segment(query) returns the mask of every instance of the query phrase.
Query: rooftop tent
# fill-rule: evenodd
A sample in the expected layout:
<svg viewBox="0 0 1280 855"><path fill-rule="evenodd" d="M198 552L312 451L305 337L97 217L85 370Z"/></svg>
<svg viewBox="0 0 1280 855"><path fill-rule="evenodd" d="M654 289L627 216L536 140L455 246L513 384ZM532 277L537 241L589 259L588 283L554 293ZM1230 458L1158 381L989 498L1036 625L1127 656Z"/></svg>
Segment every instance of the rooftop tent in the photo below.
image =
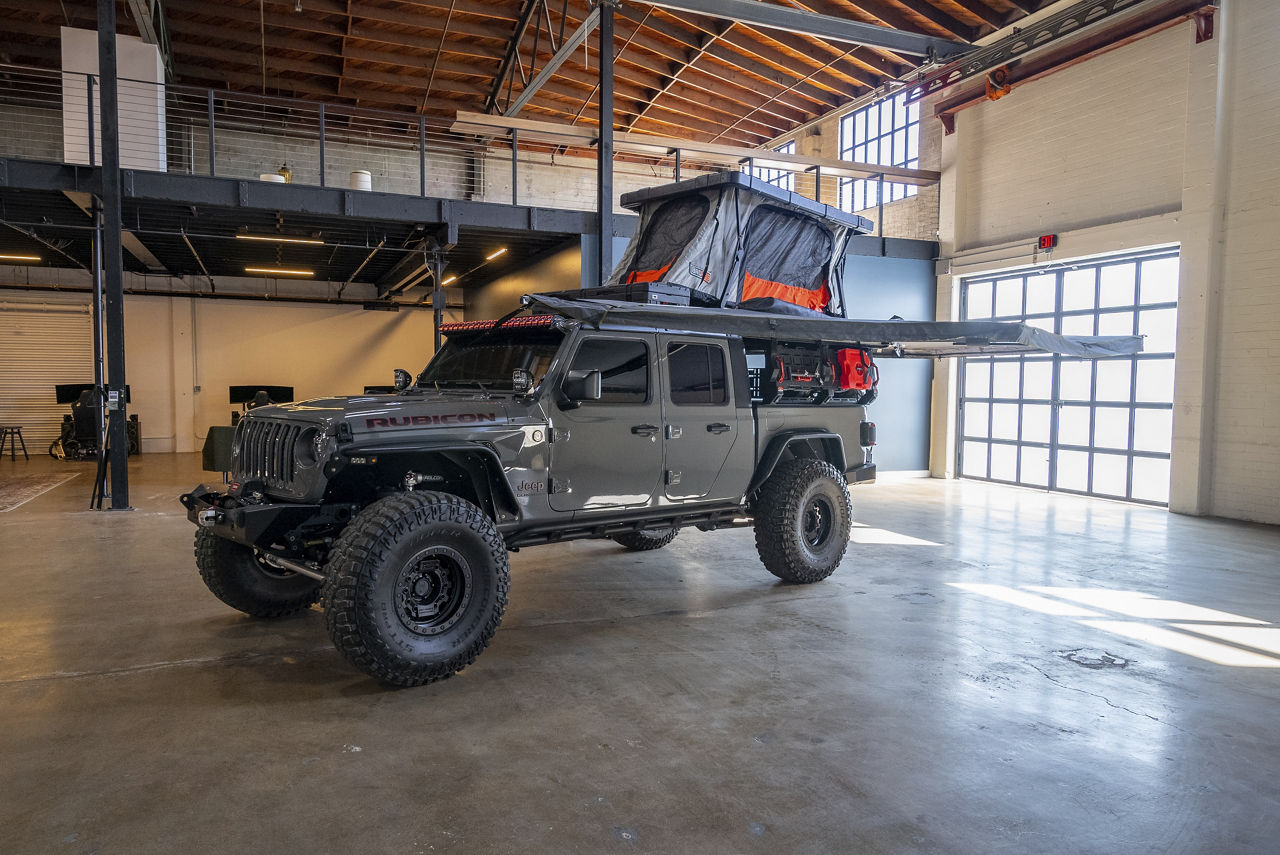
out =
<svg viewBox="0 0 1280 855"><path fill-rule="evenodd" d="M870 232L871 222L777 187L740 172L724 172L622 195L622 204L640 214L636 234L604 286L618 286L659 282L689 289L693 304L732 307L750 300L779 301L841 317L845 314L833 278L839 275L840 263L849 235Z"/></svg>

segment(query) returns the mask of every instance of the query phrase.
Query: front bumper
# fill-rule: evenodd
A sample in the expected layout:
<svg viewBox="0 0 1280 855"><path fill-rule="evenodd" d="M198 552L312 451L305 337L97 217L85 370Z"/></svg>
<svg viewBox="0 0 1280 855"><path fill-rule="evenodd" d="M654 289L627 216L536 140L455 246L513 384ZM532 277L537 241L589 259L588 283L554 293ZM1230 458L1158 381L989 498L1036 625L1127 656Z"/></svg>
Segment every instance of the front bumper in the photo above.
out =
<svg viewBox="0 0 1280 855"><path fill-rule="evenodd" d="M252 547L268 547L316 515L320 511L319 505L274 503L255 505L240 505L207 485L201 484L178 499L188 509L188 519L198 526L226 539Z"/></svg>

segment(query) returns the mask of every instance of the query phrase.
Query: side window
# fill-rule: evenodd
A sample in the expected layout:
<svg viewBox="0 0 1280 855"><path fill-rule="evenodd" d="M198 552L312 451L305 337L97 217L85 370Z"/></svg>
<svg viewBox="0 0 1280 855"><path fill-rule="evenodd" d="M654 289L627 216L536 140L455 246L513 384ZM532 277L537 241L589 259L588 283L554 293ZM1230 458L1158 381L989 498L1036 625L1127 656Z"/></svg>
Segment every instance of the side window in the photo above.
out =
<svg viewBox="0 0 1280 855"><path fill-rule="evenodd" d="M673 343L668 346L667 357L671 402L677 405L702 404L722 404L727 402L726 374L723 350L719 347L699 344Z"/></svg>
<svg viewBox="0 0 1280 855"><path fill-rule="evenodd" d="M591 338L581 344L571 366L571 370L599 369L602 374L602 393L599 403L643 403L648 399L649 375L648 367L649 363L647 346L642 341L604 338Z"/></svg>

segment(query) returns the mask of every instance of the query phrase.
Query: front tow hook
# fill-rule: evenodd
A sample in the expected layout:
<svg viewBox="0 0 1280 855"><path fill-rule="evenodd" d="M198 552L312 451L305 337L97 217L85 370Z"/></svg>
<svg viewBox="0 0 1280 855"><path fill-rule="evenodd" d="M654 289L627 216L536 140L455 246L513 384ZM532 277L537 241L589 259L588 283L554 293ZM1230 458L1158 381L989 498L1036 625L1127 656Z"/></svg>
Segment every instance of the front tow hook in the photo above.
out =
<svg viewBox="0 0 1280 855"><path fill-rule="evenodd" d="M197 521L200 526L205 527L213 527L223 522L225 518L224 512L220 510L211 508L202 510L197 513Z"/></svg>

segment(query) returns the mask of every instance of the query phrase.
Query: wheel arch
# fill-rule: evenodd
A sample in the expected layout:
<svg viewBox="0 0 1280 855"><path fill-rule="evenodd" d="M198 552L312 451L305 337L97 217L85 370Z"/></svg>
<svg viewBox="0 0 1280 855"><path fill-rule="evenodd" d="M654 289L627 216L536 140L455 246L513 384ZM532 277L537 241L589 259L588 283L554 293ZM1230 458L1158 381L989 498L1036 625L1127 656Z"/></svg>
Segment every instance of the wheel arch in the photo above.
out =
<svg viewBox="0 0 1280 855"><path fill-rule="evenodd" d="M747 491L749 496L757 492L781 462L791 459L818 459L831 463L841 472L845 472L846 462L843 438L838 434L827 431L788 431L772 438L761 457Z"/></svg>
<svg viewBox="0 0 1280 855"><path fill-rule="evenodd" d="M412 471L429 477L423 482L423 488L454 494L479 506L494 521L506 521L520 517L520 508L497 453L489 446L478 443L456 443L354 448L346 452L348 456L376 459L376 479L383 484L403 484L405 477Z"/></svg>

